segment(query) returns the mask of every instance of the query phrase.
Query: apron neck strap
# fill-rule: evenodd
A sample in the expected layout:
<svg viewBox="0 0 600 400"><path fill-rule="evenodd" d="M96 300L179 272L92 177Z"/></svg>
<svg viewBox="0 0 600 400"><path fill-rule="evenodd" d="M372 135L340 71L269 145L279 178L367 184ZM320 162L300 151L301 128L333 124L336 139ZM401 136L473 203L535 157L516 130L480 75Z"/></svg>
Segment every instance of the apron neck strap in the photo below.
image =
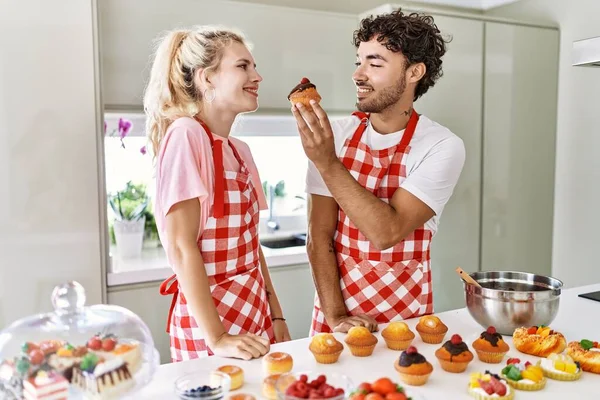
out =
<svg viewBox="0 0 600 400"><path fill-rule="evenodd" d="M408 146L414 134L419 118L419 114L413 109L404 133L401 140L400 144L400 148L404 148ZM364 132L368 125L370 114L365 113L356 111L352 115L361 119L360 124L355 131L351 141L360 141Z"/></svg>

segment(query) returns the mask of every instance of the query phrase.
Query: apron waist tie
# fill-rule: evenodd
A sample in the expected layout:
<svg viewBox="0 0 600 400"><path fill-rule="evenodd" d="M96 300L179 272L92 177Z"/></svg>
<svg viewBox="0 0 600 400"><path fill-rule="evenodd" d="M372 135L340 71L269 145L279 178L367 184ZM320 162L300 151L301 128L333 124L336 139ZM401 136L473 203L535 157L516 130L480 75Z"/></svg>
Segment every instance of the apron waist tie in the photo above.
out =
<svg viewBox="0 0 600 400"><path fill-rule="evenodd" d="M172 316L177 300L179 292L177 276L173 275L161 283L159 291L161 295L165 296L168 295L173 295L172 299L169 312L168 317L166 328L166 332L170 334L170 325Z"/></svg>

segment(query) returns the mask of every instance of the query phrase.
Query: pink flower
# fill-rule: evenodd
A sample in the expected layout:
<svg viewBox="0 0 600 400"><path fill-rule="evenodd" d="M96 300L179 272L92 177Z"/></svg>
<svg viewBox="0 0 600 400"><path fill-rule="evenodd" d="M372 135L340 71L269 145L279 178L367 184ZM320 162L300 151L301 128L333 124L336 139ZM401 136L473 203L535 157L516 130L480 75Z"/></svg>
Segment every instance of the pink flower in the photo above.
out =
<svg viewBox="0 0 600 400"><path fill-rule="evenodd" d="M131 129L132 125L131 121L121 118L120 117L118 124L118 128L119 134L121 139L125 138Z"/></svg>
<svg viewBox="0 0 600 400"><path fill-rule="evenodd" d="M146 146L142 146L140 149L140 153L143 155L145 155L147 152Z"/></svg>

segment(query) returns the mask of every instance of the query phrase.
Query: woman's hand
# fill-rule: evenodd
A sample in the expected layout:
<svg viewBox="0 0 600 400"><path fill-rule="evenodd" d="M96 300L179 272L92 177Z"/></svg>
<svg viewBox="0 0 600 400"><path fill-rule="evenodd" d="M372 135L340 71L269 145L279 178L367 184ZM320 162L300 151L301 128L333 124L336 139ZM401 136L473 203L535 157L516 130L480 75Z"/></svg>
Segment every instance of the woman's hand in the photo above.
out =
<svg viewBox="0 0 600 400"><path fill-rule="evenodd" d="M285 321L277 319L277 320L273 321L273 326L275 337L276 342L279 343L289 341L291 340L291 338L288 327Z"/></svg>
<svg viewBox="0 0 600 400"><path fill-rule="evenodd" d="M214 354L222 357L237 358L245 360L249 360L263 356L269 352L270 348L270 343L266 338L252 334L232 335L225 333L218 338L212 346L210 346Z"/></svg>

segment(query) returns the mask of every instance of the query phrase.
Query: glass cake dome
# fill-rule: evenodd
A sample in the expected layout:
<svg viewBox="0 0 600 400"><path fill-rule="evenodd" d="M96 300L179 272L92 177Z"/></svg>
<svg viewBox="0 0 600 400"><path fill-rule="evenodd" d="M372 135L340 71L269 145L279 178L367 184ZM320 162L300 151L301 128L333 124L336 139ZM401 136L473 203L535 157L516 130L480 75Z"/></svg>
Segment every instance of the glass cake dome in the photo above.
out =
<svg viewBox="0 0 600 400"><path fill-rule="evenodd" d="M128 398L150 382L159 363L159 356L148 327L137 315L122 307L107 305L85 306L86 297L84 288L78 282L70 282L56 287L51 296L55 312L28 317L15 322L0 333L0 399L39 399L52 394L51 398L82 399L86 398L103 399Z"/></svg>

